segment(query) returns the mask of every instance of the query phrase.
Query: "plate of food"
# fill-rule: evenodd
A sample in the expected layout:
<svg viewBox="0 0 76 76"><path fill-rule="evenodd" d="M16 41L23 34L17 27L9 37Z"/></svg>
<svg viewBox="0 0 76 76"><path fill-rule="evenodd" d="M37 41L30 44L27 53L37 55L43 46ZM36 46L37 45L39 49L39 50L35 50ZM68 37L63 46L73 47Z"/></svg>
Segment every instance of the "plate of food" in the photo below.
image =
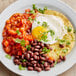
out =
<svg viewBox="0 0 76 76"><path fill-rule="evenodd" d="M3 64L10 70L15 73L20 75L35 76L43 76L58 75L62 73L72 67L76 62L76 43L75 39L76 21L76 14L69 6L62 2L58 0L47 0L49 1L43 0L29 0L31 1L23 0L18 0L3 11L0 16L0 24L1 22L0 31L0 43L1 41L0 48L0 55L2 64Z"/></svg>

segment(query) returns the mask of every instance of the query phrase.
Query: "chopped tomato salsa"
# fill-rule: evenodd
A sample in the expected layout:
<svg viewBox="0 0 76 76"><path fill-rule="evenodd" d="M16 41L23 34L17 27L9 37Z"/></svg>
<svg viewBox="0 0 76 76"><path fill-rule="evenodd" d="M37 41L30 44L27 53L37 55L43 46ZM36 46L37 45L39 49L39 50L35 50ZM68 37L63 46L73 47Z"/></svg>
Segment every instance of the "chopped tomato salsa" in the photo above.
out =
<svg viewBox="0 0 76 76"><path fill-rule="evenodd" d="M26 9L25 11L26 12L22 14L20 13L16 13L11 16L10 19L7 20L2 34L3 36L3 42L2 42L4 50L6 50L4 51L10 55L23 55L21 54L25 52L24 49L27 49L25 47L30 44L28 43L33 40L33 38L31 34L32 23L35 17L35 15L34 14L30 14L30 9ZM33 18L32 19L32 21L30 21L29 17ZM30 31L30 33L27 32Z"/></svg>

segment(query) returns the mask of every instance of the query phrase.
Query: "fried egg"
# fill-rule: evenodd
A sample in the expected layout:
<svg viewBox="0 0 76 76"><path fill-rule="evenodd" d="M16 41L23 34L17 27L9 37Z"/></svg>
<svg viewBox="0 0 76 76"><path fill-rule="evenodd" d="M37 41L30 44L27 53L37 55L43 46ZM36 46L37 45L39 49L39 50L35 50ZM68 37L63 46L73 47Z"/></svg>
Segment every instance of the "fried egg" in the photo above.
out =
<svg viewBox="0 0 76 76"><path fill-rule="evenodd" d="M38 13L36 19L36 21L35 19L32 25L32 35L34 39L41 40L43 43L48 44L53 44L57 42L57 39L62 39L65 34L67 34L67 30L65 28L64 22L63 21L60 17L52 15L50 15L42 14Z"/></svg>

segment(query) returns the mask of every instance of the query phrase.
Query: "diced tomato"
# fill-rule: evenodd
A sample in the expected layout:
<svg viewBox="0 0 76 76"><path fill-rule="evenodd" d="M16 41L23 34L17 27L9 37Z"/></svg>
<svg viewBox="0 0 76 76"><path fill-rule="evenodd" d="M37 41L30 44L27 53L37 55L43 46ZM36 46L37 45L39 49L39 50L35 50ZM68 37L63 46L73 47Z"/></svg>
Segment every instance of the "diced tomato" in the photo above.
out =
<svg viewBox="0 0 76 76"><path fill-rule="evenodd" d="M27 20L28 19L30 15L25 13L24 16Z"/></svg>
<svg viewBox="0 0 76 76"><path fill-rule="evenodd" d="M28 35L26 36L27 40L32 41L33 39L32 35Z"/></svg>
<svg viewBox="0 0 76 76"><path fill-rule="evenodd" d="M50 58L48 59L53 61L55 59L52 57L48 57Z"/></svg>
<svg viewBox="0 0 76 76"><path fill-rule="evenodd" d="M7 41L6 42L5 40L4 45L6 48L9 44L9 42Z"/></svg>
<svg viewBox="0 0 76 76"><path fill-rule="evenodd" d="M29 41L27 40L25 40L26 44L24 45L29 45Z"/></svg>
<svg viewBox="0 0 76 76"><path fill-rule="evenodd" d="M30 12L30 9L26 9L25 12Z"/></svg>
<svg viewBox="0 0 76 76"><path fill-rule="evenodd" d="M22 56L22 51L18 51L18 55L21 56Z"/></svg>
<svg viewBox="0 0 76 76"><path fill-rule="evenodd" d="M9 53L11 51L9 47L7 47L3 49L6 51L4 52Z"/></svg>

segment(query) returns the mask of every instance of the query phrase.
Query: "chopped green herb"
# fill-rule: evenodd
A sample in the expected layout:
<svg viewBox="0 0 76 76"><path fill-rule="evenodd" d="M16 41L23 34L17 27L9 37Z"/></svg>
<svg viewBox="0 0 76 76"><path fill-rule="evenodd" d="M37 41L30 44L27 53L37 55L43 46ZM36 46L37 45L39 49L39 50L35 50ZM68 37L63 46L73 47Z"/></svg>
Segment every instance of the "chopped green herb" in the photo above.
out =
<svg viewBox="0 0 76 76"><path fill-rule="evenodd" d="M69 50L67 49L66 49L61 50L65 53Z"/></svg>
<svg viewBox="0 0 76 76"><path fill-rule="evenodd" d="M23 46L25 46L25 40L21 40L20 44Z"/></svg>
<svg viewBox="0 0 76 76"><path fill-rule="evenodd" d="M32 45L27 45L26 48L28 50L30 50L31 46Z"/></svg>
<svg viewBox="0 0 76 76"><path fill-rule="evenodd" d="M47 31L50 32L50 35L53 36L55 35L55 32L52 30Z"/></svg>
<svg viewBox="0 0 76 76"><path fill-rule="evenodd" d="M55 40L59 40L58 36Z"/></svg>
<svg viewBox="0 0 76 76"><path fill-rule="evenodd" d="M48 27L47 22L43 22L42 25L44 27Z"/></svg>
<svg viewBox="0 0 76 76"><path fill-rule="evenodd" d="M15 41L16 43L20 43L22 45L20 46L25 46L25 40L21 40L17 38Z"/></svg>
<svg viewBox="0 0 76 76"><path fill-rule="evenodd" d="M22 65L19 65L19 70L25 70L25 67L22 67Z"/></svg>
<svg viewBox="0 0 76 76"><path fill-rule="evenodd" d="M50 52L50 49L47 49L45 46L42 50L42 52L46 53Z"/></svg>
<svg viewBox="0 0 76 76"><path fill-rule="evenodd" d="M47 7L44 7L44 10L47 10Z"/></svg>
<svg viewBox="0 0 76 76"><path fill-rule="evenodd" d="M38 24L40 24L39 20L37 23Z"/></svg>
<svg viewBox="0 0 76 76"><path fill-rule="evenodd" d="M71 32L72 30L71 26L68 27L68 32Z"/></svg>
<svg viewBox="0 0 76 76"><path fill-rule="evenodd" d="M35 4L33 4L33 8L34 10L37 9L37 8Z"/></svg>
<svg viewBox="0 0 76 76"><path fill-rule="evenodd" d="M63 44L65 41L66 40L60 40L60 44Z"/></svg>
<svg viewBox="0 0 76 76"><path fill-rule="evenodd" d="M74 30L74 33L76 33L76 30Z"/></svg>
<svg viewBox="0 0 76 76"><path fill-rule="evenodd" d="M66 43L66 45L70 45L71 44L68 40Z"/></svg>
<svg viewBox="0 0 76 76"><path fill-rule="evenodd" d="M44 9L43 11L40 7L38 10L40 13L44 14Z"/></svg>
<svg viewBox="0 0 76 76"><path fill-rule="evenodd" d="M15 41L16 43L20 43L21 41L21 40L17 38Z"/></svg>
<svg viewBox="0 0 76 76"><path fill-rule="evenodd" d="M46 62L42 61L42 65L43 64Z"/></svg>
<svg viewBox="0 0 76 76"><path fill-rule="evenodd" d="M16 30L16 33L19 35L22 33L18 30Z"/></svg>
<svg viewBox="0 0 76 76"><path fill-rule="evenodd" d="M29 22L32 22L34 20L30 17L27 19L31 21Z"/></svg>
<svg viewBox="0 0 76 76"><path fill-rule="evenodd" d="M41 37L41 41L42 40L45 42L49 41L47 39L47 37L46 32L44 32Z"/></svg>
<svg viewBox="0 0 76 76"><path fill-rule="evenodd" d="M33 14L36 12L33 10L31 10L30 13Z"/></svg>
<svg viewBox="0 0 76 76"><path fill-rule="evenodd" d="M28 60L24 59L23 58L22 62L26 62Z"/></svg>
<svg viewBox="0 0 76 76"><path fill-rule="evenodd" d="M57 62L58 61L55 61L54 66L56 66Z"/></svg>
<svg viewBox="0 0 76 76"><path fill-rule="evenodd" d="M11 56L7 54L8 55L5 55L6 58L11 59Z"/></svg>

